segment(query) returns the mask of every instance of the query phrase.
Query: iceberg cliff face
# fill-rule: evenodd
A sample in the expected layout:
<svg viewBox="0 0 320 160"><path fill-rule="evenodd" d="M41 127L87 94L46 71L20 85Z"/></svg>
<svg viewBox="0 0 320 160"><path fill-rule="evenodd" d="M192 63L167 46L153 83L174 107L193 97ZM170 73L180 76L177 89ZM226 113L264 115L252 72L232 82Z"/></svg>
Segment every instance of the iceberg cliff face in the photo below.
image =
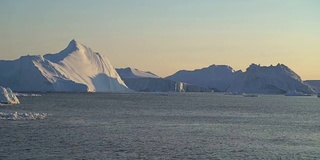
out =
<svg viewBox="0 0 320 160"><path fill-rule="evenodd" d="M239 71L235 72L230 66L224 65L211 65L210 67L194 70L195 71L190 71L182 70L170 76L166 77L166 79L187 83L195 85L198 85L203 87L212 89L215 91L221 92L225 92L229 87L237 74L241 73L241 71Z"/></svg>
<svg viewBox="0 0 320 160"><path fill-rule="evenodd" d="M208 92L212 90L205 88L196 85L192 85L185 83L173 81L168 79L164 79L151 72L144 72L137 69L127 68L123 68L125 69L116 69L119 74L129 88L135 91L142 92Z"/></svg>
<svg viewBox="0 0 320 160"><path fill-rule="evenodd" d="M41 92L45 92L49 91L54 92L123 92L130 91L121 79L118 74L110 63L108 59L93 51L89 48L73 40L72 40L67 47L67 48L56 54L49 54L42 56L25 56L13 61L0 61L0 84L11 88L15 91L26 92L32 92L36 91Z"/></svg>
<svg viewBox="0 0 320 160"><path fill-rule="evenodd" d="M252 64L247 69L244 73L237 76L227 91L230 92L256 93L277 94L283 94L291 91L295 91L309 94L314 92L311 87L303 83L300 77L296 73L286 66L282 64L278 64L277 66L269 66L269 67Z"/></svg>

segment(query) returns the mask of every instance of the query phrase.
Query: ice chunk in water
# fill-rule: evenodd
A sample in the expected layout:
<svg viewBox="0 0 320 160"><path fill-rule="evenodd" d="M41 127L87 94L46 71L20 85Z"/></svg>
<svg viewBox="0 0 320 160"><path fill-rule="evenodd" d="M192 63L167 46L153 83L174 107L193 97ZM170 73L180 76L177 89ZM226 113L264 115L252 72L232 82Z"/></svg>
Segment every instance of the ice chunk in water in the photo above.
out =
<svg viewBox="0 0 320 160"><path fill-rule="evenodd" d="M20 102L18 98L16 96L12 91L10 88L6 88L1 86L0 91L0 103L5 104L20 104Z"/></svg>
<svg viewBox="0 0 320 160"><path fill-rule="evenodd" d="M38 120L48 118L46 117L50 115L46 113L30 113L32 112L26 113L20 113L16 112L10 113L6 113L0 112L0 120Z"/></svg>

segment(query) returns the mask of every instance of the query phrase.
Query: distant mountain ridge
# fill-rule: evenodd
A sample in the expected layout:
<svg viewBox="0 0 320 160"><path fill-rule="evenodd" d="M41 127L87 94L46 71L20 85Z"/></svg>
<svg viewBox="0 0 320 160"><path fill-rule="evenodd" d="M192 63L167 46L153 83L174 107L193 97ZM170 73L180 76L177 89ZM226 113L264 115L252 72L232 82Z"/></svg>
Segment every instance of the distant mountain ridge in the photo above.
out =
<svg viewBox="0 0 320 160"><path fill-rule="evenodd" d="M107 58L102 56L98 53L93 51L88 47L79 43L74 40L72 40L66 48L60 52L55 54L47 54L43 56L23 56L16 60L8 61L0 60L0 84L10 88L15 91L24 92L77 92L126 92L130 91L113 67Z"/></svg>

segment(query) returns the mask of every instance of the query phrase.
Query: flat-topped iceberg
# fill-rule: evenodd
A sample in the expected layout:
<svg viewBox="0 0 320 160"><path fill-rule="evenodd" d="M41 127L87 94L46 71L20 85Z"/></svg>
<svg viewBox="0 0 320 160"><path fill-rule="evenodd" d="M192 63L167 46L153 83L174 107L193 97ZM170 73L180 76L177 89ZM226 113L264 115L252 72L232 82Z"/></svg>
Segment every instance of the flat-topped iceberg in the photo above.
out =
<svg viewBox="0 0 320 160"><path fill-rule="evenodd" d="M16 95L14 94L10 88L6 88L1 86L0 91L0 104L20 104L20 102Z"/></svg>

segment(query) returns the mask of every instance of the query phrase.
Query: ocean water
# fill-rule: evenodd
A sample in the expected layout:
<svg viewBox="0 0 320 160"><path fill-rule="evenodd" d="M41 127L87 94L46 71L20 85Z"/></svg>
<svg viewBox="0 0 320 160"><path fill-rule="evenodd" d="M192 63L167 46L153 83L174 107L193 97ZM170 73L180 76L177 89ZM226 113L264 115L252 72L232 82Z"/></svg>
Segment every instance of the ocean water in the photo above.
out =
<svg viewBox="0 0 320 160"><path fill-rule="evenodd" d="M142 93L120 94L84 93L50 93L35 97L19 97L21 105L5 106L0 106L0 111L3 115L11 113L23 113L46 115L46 117L30 119L26 118L11 120L4 117L0 121L0 159L320 159L320 98L312 97L287 97L279 95L262 95L258 97L251 97L233 96L214 93Z"/></svg>

